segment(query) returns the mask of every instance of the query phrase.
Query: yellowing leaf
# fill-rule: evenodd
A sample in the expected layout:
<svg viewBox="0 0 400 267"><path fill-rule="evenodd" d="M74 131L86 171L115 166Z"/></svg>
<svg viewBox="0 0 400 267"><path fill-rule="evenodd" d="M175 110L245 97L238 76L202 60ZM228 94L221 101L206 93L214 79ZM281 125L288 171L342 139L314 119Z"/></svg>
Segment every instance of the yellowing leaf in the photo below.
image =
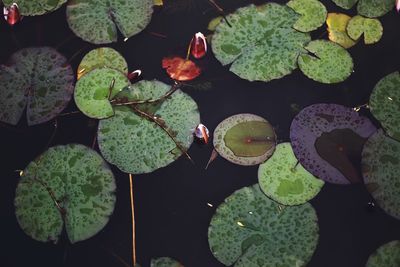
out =
<svg viewBox="0 0 400 267"><path fill-rule="evenodd" d="M154 6L163 6L164 2L163 4L163 0L153 0L154 2Z"/></svg>
<svg viewBox="0 0 400 267"><path fill-rule="evenodd" d="M220 23L223 18L222 16L219 16L215 18L210 21L207 28L210 31L215 31L216 28Z"/></svg>
<svg viewBox="0 0 400 267"><path fill-rule="evenodd" d="M348 36L346 29L347 25L351 18L351 17L345 14L339 13L328 13L326 23L328 27L329 36L329 40L338 44L347 49L355 45L357 41L355 41Z"/></svg>

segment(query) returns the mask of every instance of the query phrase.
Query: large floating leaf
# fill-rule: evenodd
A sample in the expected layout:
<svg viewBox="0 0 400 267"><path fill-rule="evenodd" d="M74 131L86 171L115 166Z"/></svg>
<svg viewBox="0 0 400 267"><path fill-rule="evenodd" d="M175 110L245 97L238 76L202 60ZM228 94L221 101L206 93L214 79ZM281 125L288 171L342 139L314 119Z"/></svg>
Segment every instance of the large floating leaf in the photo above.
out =
<svg viewBox="0 0 400 267"><path fill-rule="evenodd" d="M275 148L276 140L274 129L264 118L251 114L238 114L227 118L220 123L216 128L214 132L214 139L213 141L214 147L219 154L226 159L236 164L243 165L256 165L261 163L271 156Z"/></svg>
<svg viewBox="0 0 400 267"><path fill-rule="evenodd" d="M36 48L28 48L20 50L12 55L8 64L0 66L0 120L4 122L16 125L20 119L26 107L28 125L33 125L49 121L60 113L68 103L72 95L74 78L72 70L66 59L54 49L49 47L38 47Z"/></svg>
<svg viewBox="0 0 400 267"><path fill-rule="evenodd" d="M182 267L184 266L175 260L171 258L166 257L162 257L160 258L156 258L151 260L151 262L150 267Z"/></svg>
<svg viewBox="0 0 400 267"><path fill-rule="evenodd" d="M375 118L377 118L381 123L388 135L400 141L400 72L394 72L381 79L376 85L369 99L370 109Z"/></svg>
<svg viewBox="0 0 400 267"><path fill-rule="evenodd" d="M98 141L101 152L106 160L115 165L120 169L125 172L137 174L151 172L159 168L166 166L181 156L182 152L172 138L160 127L155 122L141 116L130 107L126 106L117 106L113 117L100 121L98 132ZM193 131L200 122L199 113L197 105L191 97L179 90L178 90L168 98L152 105L148 104L134 105L138 110L145 111L166 128L167 128L174 138L185 150L189 148L193 140ZM157 99L169 92L170 86L157 81L141 81L129 87L118 96L127 100L140 100Z"/></svg>
<svg viewBox="0 0 400 267"><path fill-rule="evenodd" d="M347 32L350 37L355 40L359 39L364 34L364 42L367 44L372 44L378 42L381 38L383 34L383 28L379 20L377 19L365 18L361 16L357 15L350 20L347 26Z"/></svg>
<svg viewBox="0 0 400 267"><path fill-rule="evenodd" d="M351 47L355 45L357 43L348 35L347 31L347 27L349 20L350 22L351 17L345 14L339 13L329 13L326 21L327 27L328 25L329 39L331 41L339 44L346 49Z"/></svg>
<svg viewBox="0 0 400 267"><path fill-rule="evenodd" d="M78 108L86 115L92 118L103 119L115 115L110 101L116 94L126 87L130 85L130 83L126 75L118 70L107 68L99 68L91 71L78 80L76 84L74 95L75 102Z"/></svg>
<svg viewBox="0 0 400 267"><path fill-rule="evenodd" d="M324 83L337 83L346 80L351 74L353 70L353 62L349 53L342 47L332 42L323 40L316 40L311 42L304 48L312 54L304 54L299 56L298 61L299 67L306 76L316 81Z"/></svg>
<svg viewBox="0 0 400 267"><path fill-rule="evenodd" d="M36 240L57 242L62 231L64 223L70 241L74 243L92 237L104 227L113 211L116 199L114 193L116 187L113 175L104 160L93 150L81 145L54 146L28 165L20 179L16 192L15 203L16 215L21 228L30 236Z"/></svg>
<svg viewBox="0 0 400 267"><path fill-rule="evenodd" d="M256 80L267 81L280 78L290 73L298 67L296 63L298 55L303 51L303 46L310 41L310 35L296 31L293 26L299 17L290 7L272 3L268 3L261 6L250 5L246 7L240 8L235 12L227 16L230 26L224 20L218 25L212 39L212 45L213 51L217 59L224 65L232 64L229 69L240 77L252 81Z"/></svg>
<svg viewBox="0 0 400 267"><path fill-rule="evenodd" d="M358 170L362 148L366 139L377 130L368 118L362 117L352 109L336 104L315 104L303 109L293 120L290 129L290 137L294 153L301 164L309 171L316 176L324 180L332 183L343 184L356 183L361 182L362 178Z"/></svg>
<svg viewBox="0 0 400 267"><path fill-rule="evenodd" d="M379 130L376 134L372 135L365 144L362 154L362 161L364 181L366 185L371 184L370 187L374 189L371 193L374 198L380 206L389 214L399 219L400 219L400 142L385 136L382 130Z"/></svg>
<svg viewBox="0 0 400 267"><path fill-rule="evenodd" d="M332 0L335 4L345 9L349 9L351 8L358 2L357 6L357 10L359 14L367 17L379 17L384 15L390 11L395 5L395 0L340 0Z"/></svg>
<svg viewBox="0 0 400 267"><path fill-rule="evenodd" d="M296 158L292 150L290 143L282 143L277 145L274 154L265 162L259 165L258 176L260 188L267 196L284 205L295 205L302 204L315 197L319 192L324 184L324 182L316 178L301 165Z"/></svg>
<svg viewBox="0 0 400 267"><path fill-rule="evenodd" d="M264 195L257 184L251 187L245 187L235 192L224 201L218 208L211 221L208 233L208 238L211 251L219 261L227 266L243 267L256 266L305 266L310 259L316 247L318 240L318 231L317 216L312 206L307 203L302 205L285 207L275 202Z"/></svg>
<svg viewBox="0 0 400 267"><path fill-rule="evenodd" d="M372 254L370 256L366 265L366 267L396 267L400 266L400 242L399 240L395 240L385 244L380 247Z"/></svg>
<svg viewBox="0 0 400 267"><path fill-rule="evenodd" d="M286 4L291 8L297 13L302 16L296 22L293 27L297 30L304 32L309 32L314 30L320 27L325 22L327 15L327 11L324 5L318 0L291 0Z"/></svg>
<svg viewBox="0 0 400 267"><path fill-rule="evenodd" d="M40 15L54 11L62 6L68 0L2 0L5 6L10 6L15 3L17 4L21 15L28 16Z"/></svg>
<svg viewBox="0 0 400 267"><path fill-rule="evenodd" d="M99 68L106 67L118 70L127 75L128 73L128 67L127 63L124 58L120 53L113 49L108 47L102 47L92 50L86 54L78 67L77 75L78 79L95 68Z"/></svg>
<svg viewBox="0 0 400 267"><path fill-rule="evenodd" d="M86 41L97 44L116 42L118 37L117 28L125 38L129 38L143 30L150 21L153 10L153 0L126 0L122 1L116 0L101 0L103 1L89 0L84 1L78 0L73 0L68 3L67 10L67 18L69 26L74 33L81 38Z"/></svg>

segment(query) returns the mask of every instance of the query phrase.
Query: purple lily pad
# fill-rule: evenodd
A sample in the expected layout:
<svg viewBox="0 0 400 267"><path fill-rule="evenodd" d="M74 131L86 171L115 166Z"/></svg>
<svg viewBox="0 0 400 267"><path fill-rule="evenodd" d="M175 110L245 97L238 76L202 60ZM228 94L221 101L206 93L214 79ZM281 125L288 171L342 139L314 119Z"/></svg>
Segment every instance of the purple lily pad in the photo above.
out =
<svg viewBox="0 0 400 267"><path fill-rule="evenodd" d="M294 153L301 164L310 172L314 175L328 182L339 184L343 184L358 183L362 181L362 177L359 166L361 159L361 154L362 148L367 138L371 135L376 132L376 128L369 119L361 116L351 108L336 104L314 104L303 109L293 120L290 129L290 137Z"/></svg>

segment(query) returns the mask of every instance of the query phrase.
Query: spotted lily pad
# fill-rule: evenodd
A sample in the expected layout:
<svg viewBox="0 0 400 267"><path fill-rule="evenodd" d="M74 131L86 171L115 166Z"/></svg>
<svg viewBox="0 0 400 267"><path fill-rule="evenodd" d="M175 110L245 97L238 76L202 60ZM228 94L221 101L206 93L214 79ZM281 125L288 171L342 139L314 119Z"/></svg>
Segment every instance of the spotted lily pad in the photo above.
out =
<svg viewBox="0 0 400 267"><path fill-rule="evenodd" d="M362 162L364 181L366 185L370 185L372 195L377 202L379 206L389 214L399 219L400 219L400 142L399 142L386 136L381 129L376 134L372 135L365 144L362 154Z"/></svg>
<svg viewBox="0 0 400 267"><path fill-rule="evenodd" d="M390 11L395 5L395 0L332 0L335 4L345 9L349 9L351 8L358 2L357 6L357 10L360 15L367 17L379 17L384 15Z"/></svg>
<svg viewBox="0 0 400 267"><path fill-rule="evenodd" d="M156 258L151 260L151 262L150 267L182 267L184 266L175 260L171 258L166 257L162 257L160 258Z"/></svg>
<svg viewBox="0 0 400 267"><path fill-rule="evenodd" d="M21 15L26 16L30 16L41 15L54 11L62 6L68 0L2 0L2 1L6 7L8 7L15 3L18 5L19 11Z"/></svg>
<svg viewBox="0 0 400 267"><path fill-rule="evenodd" d="M7 65L0 65L0 121L15 125L17 124L26 108L28 125L33 125L42 123L50 120L55 117L63 110L70 100L73 90L74 76L70 65L67 64L67 59L51 47L38 47L36 48L27 48L20 50L12 55Z"/></svg>
<svg viewBox="0 0 400 267"><path fill-rule="evenodd" d="M324 184L324 182L316 178L301 165L296 158L291 147L290 143L282 143L277 145L274 154L265 162L259 165L258 176L260 188L267 196L284 205L297 205L302 204L315 197L319 192Z"/></svg>
<svg viewBox="0 0 400 267"><path fill-rule="evenodd" d="M128 67L127 63L124 58L120 53L113 49L108 47L102 47L92 50L86 54L78 67L77 75L78 79L84 75L94 69L106 67L118 70L127 75L128 73Z"/></svg>
<svg viewBox="0 0 400 267"><path fill-rule="evenodd" d="M261 163L271 156L275 148L276 140L276 136L273 128L268 121L261 117L251 114L238 114L227 118L220 123L216 128L214 132L214 137L213 141L214 147L219 154L226 159L236 164L243 165L256 165Z"/></svg>
<svg viewBox="0 0 400 267"><path fill-rule="evenodd" d="M100 121L98 129L98 140L100 150L106 160L115 165L124 172L136 174L152 172L157 169L168 165L182 155L182 150L178 148L177 142L184 150L188 149L193 141L193 131L200 122L199 112L197 105L191 97L179 90L163 101L158 102L151 104L142 104L133 106L139 110L145 112L151 116L152 121L140 114L131 107L127 106L115 106L115 116ZM153 80L155 81L141 81L132 85L118 95L123 100L131 101L138 100L158 99L164 95L171 89L169 85ZM174 138L177 143L169 136L167 132L160 127L155 121L164 126Z"/></svg>
<svg viewBox="0 0 400 267"><path fill-rule="evenodd" d="M366 139L376 131L375 126L366 118L361 116L352 109L336 104L315 104L303 109L293 120L290 129L290 137L293 150L296 157L303 166L315 176L332 183L341 184L358 183L362 181L361 175L358 168L360 161L361 152Z"/></svg>
<svg viewBox="0 0 400 267"><path fill-rule="evenodd" d="M218 208L211 221L208 233L208 239L211 252L219 261L227 266L243 267L256 266L305 266L312 256L318 241L318 231L317 216L312 206L308 203L297 206L283 206L265 196L257 184L250 187L245 187L235 192L224 201Z"/></svg>
<svg viewBox="0 0 400 267"><path fill-rule="evenodd" d="M224 65L231 64L230 70L240 77L252 81L256 80L263 81L268 81L280 78L291 73L297 66L296 62L299 54L304 51L303 46L311 40L309 34L299 32L292 27L298 20L300 16L287 6L274 3L267 3L261 6L250 5L246 7L241 8L226 17L230 25L224 20L218 25L212 39L212 49L217 59Z"/></svg>
<svg viewBox="0 0 400 267"><path fill-rule="evenodd" d="M286 4L291 8L297 13L301 15L297 22L292 26L297 30L304 32L309 32L314 30L320 27L325 22L327 15L327 11L325 6L318 0L291 0Z"/></svg>
<svg viewBox="0 0 400 267"><path fill-rule="evenodd" d="M129 38L143 30L150 21L153 10L153 0L126 0L122 1L114 0L107 0L101 1L89 0L83 1L77 0L73 0L68 2L67 11L67 21L72 31L78 36L84 40L96 44L100 44L116 42L118 37L117 28L125 38Z"/></svg>
<svg viewBox="0 0 400 267"><path fill-rule="evenodd" d="M357 15L350 20L347 26L347 30L348 34L352 39L357 40L364 34L364 40L365 44L372 44L378 42L381 38L383 34L383 28L379 20L375 19L367 18Z"/></svg>
<svg viewBox="0 0 400 267"><path fill-rule="evenodd" d="M114 193L116 187L114 177L108 166L97 152L82 145L70 145L53 147L49 149L35 160L30 163L23 172L16 190L15 204L17 220L22 229L35 240L57 242L61 234L64 224L69 240L73 243L90 238L102 229L107 223L113 211L116 199Z"/></svg>
<svg viewBox="0 0 400 267"><path fill-rule="evenodd" d="M400 266L400 242L399 240L395 240L385 244L380 247L371 255L370 256L366 265L366 267L396 267Z"/></svg>
<svg viewBox="0 0 400 267"><path fill-rule="evenodd" d="M304 48L312 54L303 54L299 56L298 61L300 70L309 78L322 83L337 83L346 80L351 74L353 70L353 61L349 53L342 47L332 42L323 40L316 40L311 42Z"/></svg>
<svg viewBox="0 0 400 267"><path fill-rule="evenodd" d="M91 71L78 80L76 84L74 95L75 102L78 108L86 115L92 118L101 119L107 118L115 114L110 102L116 94L126 87L130 85L130 83L126 75L118 70L107 68L99 68Z"/></svg>
<svg viewBox="0 0 400 267"><path fill-rule="evenodd" d="M376 85L373 90L369 100L370 109L375 118L379 120L388 135L400 141L400 72L394 72L381 79Z"/></svg>
<svg viewBox="0 0 400 267"><path fill-rule="evenodd" d="M347 27L348 23L351 19L351 17L345 14L339 13L329 13L327 17L326 23L328 27L329 36L329 40L338 44L347 49L355 45L356 41L351 38L350 37L347 32Z"/></svg>

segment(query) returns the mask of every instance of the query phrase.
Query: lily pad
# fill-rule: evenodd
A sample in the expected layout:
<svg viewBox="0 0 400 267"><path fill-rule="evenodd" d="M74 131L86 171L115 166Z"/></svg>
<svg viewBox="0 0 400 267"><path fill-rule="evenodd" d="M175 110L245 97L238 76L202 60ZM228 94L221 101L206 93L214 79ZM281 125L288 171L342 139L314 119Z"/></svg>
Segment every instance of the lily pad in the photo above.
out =
<svg viewBox="0 0 400 267"><path fill-rule="evenodd" d="M371 193L374 198L377 202L379 206L389 214L399 219L400 219L400 148L400 142L399 142L386 136L381 129L376 134L372 135L365 144L362 154L362 166L365 185L372 184L374 189Z"/></svg>
<svg viewBox="0 0 400 267"><path fill-rule="evenodd" d="M400 242L399 240L395 240L385 244L380 247L371 255L370 256L366 265L366 267L396 267L400 266Z"/></svg>
<svg viewBox="0 0 400 267"><path fill-rule="evenodd" d="M302 16L296 22L293 27L297 30L304 32L309 32L315 30L321 26L322 26L326 19L327 15L327 11L325 6L318 0L291 0L286 4L291 8L297 13Z"/></svg>
<svg viewBox="0 0 400 267"><path fill-rule="evenodd" d="M42 15L56 10L62 6L68 0L2 0L2 1L6 7L8 7L15 3L18 5L19 11L21 15L25 16L29 16Z"/></svg>
<svg viewBox="0 0 400 267"><path fill-rule="evenodd" d="M372 44L378 42L381 38L383 34L383 29L382 25L378 19L367 18L357 15L350 20L347 26L347 30L348 34L352 39L357 40L364 34L364 40L365 44Z"/></svg>
<svg viewBox="0 0 400 267"><path fill-rule="evenodd" d="M166 166L181 156L183 152L179 148L172 138L157 123L146 118L140 115L129 106L115 106L115 116L100 121L98 129L98 137L99 147L102 154L107 161L115 165L124 172L136 174L151 172L159 168ZM165 127L184 150L188 149L193 141L193 131L200 122L200 118L197 105L193 99L188 95L177 89L168 99L151 104L146 104L134 105L137 109L151 115L153 119ZM157 99L163 96L170 90L170 86L161 82L155 81L140 81L132 85L117 96L127 101Z"/></svg>
<svg viewBox="0 0 400 267"><path fill-rule="evenodd" d="M175 260L171 258L166 257L162 257L160 258L156 258L151 260L151 262L150 267L182 267L184 266Z"/></svg>
<svg viewBox="0 0 400 267"><path fill-rule="evenodd" d="M231 116L221 122L216 128L214 132L214 139L213 141L214 147L219 154L230 162L241 165L257 165L269 158L274 151L276 142L276 136L273 128L268 121L263 118L256 115L243 113Z"/></svg>
<svg viewBox="0 0 400 267"><path fill-rule="evenodd" d="M116 42L118 37L117 28L125 38L129 38L143 30L150 21L153 10L153 0L127 0L123 1L113 0L107 0L101 1L89 0L85 1L71 0L67 6L67 19L69 26L74 33L85 41L96 44L100 44Z"/></svg>
<svg viewBox="0 0 400 267"><path fill-rule="evenodd" d="M303 54L299 56L298 61L300 70L309 78L322 83L337 83L346 80L351 74L353 70L353 60L349 53L341 46L329 41L321 40L312 41L304 48L312 54Z"/></svg>
<svg viewBox="0 0 400 267"><path fill-rule="evenodd" d="M130 85L130 83L126 75L118 70L107 68L99 68L91 71L78 80L76 84L74 95L75 102L77 106L83 113L89 117L99 119L107 118L115 114L110 102L116 94L126 87Z"/></svg>
<svg viewBox="0 0 400 267"><path fill-rule="evenodd" d="M290 137L292 146L294 153L299 161L309 172L325 181L337 184L341 184L358 183L362 181L361 175L359 172L359 165L362 148L367 138L371 135L376 132L376 128L369 119L361 116L352 109L336 104L315 104L303 109L293 120L290 129Z"/></svg>
<svg viewBox="0 0 400 267"><path fill-rule="evenodd" d="M222 263L227 266L243 267L256 266L305 266L313 254L318 242L318 231L317 216L312 206L308 203L297 206L283 206L265 196L257 184L250 187L245 187L235 192L224 201L218 208L211 221L208 233L209 246L214 256Z"/></svg>
<svg viewBox="0 0 400 267"><path fill-rule="evenodd" d="M39 241L50 241L57 242L61 234L64 224L69 240L73 243L90 238L101 230L107 223L113 211L116 199L114 192L116 187L113 173L98 153L82 145L69 145L52 147L27 166L20 179L16 192L15 202L16 216L19 224L26 234Z"/></svg>
<svg viewBox="0 0 400 267"><path fill-rule="evenodd" d="M106 67L118 70L127 75L128 73L128 67L127 63L122 55L118 52L112 48L106 47L102 47L92 50L86 54L78 67L77 75L78 79L87 73L94 69Z"/></svg>
<svg viewBox="0 0 400 267"><path fill-rule="evenodd" d="M11 56L8 65L4 65L0 66L0 121L15 125L17 124L26 108L28 125L33 125L42 123L50 120L57 116L67 105L71 97L73 90L74 77L71 66L67 64L67 59L51 47L38 47L34 48L26 48L18 51Z"/></svg>
<svg viewBox="0 0 400 267"><path fill-rule="evenodd" d="M260 188L267 196L284 205L297 205L305 203L316 196L319 192L324 184L324 182L316 178L301 165L296 158L291 147L290 143L282 143L277 145L274 154L264 163L260 164L258 171L258 177Z"/></svg>
<svg viewBox="0 0 400 267"><path fill-rule="evenodd" d="M230 25L224 20L218 25L212 39L212 48L215 55L222 65L226 65L231 64L230 70L241 78L253 81L257 80L262 81L268 81L280 78L291 73L297 66L296 62L299 54L304 51L303 46L311 40L310 35L306 33L299 32L292 27L298 20L300 16L287 6L274 3L267 3L260 6L250 5L246 7L240 8L226 17Z"/></svg>
<svg viewBox="0 0 400 267"><path fill-rule="evenodd" d="M332 0L335 4L345 9L349 9L352 8L358 1L357 8L358 14L359 14L366 17L379 17L384 15L390 11L395 5L395 0L339 0Z"/></svg>
<svg viewBox="0 0 400 267"><path fill-rule="evenodd" d="M348 23L351 19L351 17L345 14L339 13L329 13L327 18L326 23L328 27L329 36L329 40L338 44L347 49L355 45L356 43L355 38L354 40L348 35L347 31L347 27Z"/></svg>
<svg viewBox="0 0 400 267"><path fill-rule="evenodd" d="M371 94L369 101L370 109L373 116L379 120L388 135L400 141L400 72L395 72L386 76L379 81L374 88Z"/></svg>

